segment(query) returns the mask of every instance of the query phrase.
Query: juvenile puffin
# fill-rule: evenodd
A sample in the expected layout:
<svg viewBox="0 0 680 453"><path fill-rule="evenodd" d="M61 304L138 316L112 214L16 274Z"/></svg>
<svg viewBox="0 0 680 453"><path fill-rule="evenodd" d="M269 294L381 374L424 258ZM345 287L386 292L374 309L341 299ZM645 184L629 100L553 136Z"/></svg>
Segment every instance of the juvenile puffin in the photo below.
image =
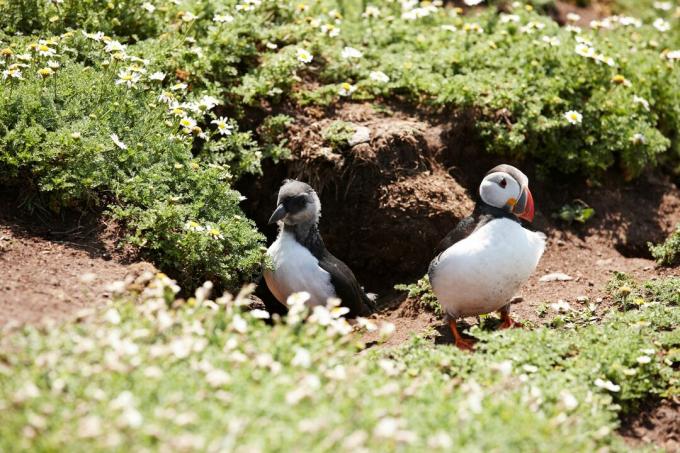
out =
<svg viewBox="0 0 680 453"><path fill-rule="evenodd" d="M472 215L462 220L439 244L435 257L430 264L428 272L433 291L444 310L457 346L462 349L471 349L473 345L462 337L455 326L459 318L484 314L499 310L502 318L501 329L520 325L510 317L510 300L516 292L528 279L535 269L544 251L545 245L545 235L525 229L522 225L520 219L532 222L534 214L534 201L528 186L528 177L511 165L499 165L488 172L479 186L480 200L477 204Z"/></svg>
<svg viewBox="0 0 680 453"><path fill-rule="evenodd" d="M304 291L310 293L309 305L325 305L328 298L339 298L349 310L348 317L369 316L375 309L374 303L366 294L347 265L331 254L326 248L318 229L321 207L318 195L308 184L295 180L285 180L278 194L277 206L269 220L269 224L279 223L279 235L267 251L273 263L273 270L264 271L264 277L267 287L276 300L285 307L287 298L293 293Z"/></svg>

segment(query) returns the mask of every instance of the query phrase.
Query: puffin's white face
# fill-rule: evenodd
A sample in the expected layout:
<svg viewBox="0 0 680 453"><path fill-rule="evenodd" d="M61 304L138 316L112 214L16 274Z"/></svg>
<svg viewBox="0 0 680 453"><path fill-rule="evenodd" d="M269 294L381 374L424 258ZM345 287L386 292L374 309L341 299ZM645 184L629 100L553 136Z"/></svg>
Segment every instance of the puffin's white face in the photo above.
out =
<svg viewBox="0 0 680 453"><path fill-rule="evenodd" d="M481 199L487 204L494 207L502 209L512 209L520 198L522 193L522 189L519 183L511 176L507 173L503 172L495 172L487 175L483 180L480 186L479 191Z"/></svg>

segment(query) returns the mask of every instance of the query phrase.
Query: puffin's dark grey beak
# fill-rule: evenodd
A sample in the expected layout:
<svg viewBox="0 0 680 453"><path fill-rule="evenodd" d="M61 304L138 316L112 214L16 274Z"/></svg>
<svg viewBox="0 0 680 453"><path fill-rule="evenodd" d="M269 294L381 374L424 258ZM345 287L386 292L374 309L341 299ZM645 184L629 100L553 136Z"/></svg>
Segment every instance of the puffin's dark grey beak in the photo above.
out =
<svg viewBox="0 0 680 453"><path fill-rule="evenodd" d="M276 209L271 216L268 222L268 224L272 224L277 222L283 219L287 214L287 212L284 205L283 204L279 204Z"/></svg>

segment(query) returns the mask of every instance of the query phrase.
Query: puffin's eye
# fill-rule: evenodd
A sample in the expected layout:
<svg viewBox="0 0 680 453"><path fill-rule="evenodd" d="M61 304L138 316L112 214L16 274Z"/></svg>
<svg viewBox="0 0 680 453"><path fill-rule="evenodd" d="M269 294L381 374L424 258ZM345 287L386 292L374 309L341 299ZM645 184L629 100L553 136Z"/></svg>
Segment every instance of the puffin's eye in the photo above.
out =
<svg viewBox="0 0 680 453"><path fill-rule="evenodd" d="M507 182L505 178L502 178L499 183L500 187L502 188L506 188L507 184Z"/></svg>

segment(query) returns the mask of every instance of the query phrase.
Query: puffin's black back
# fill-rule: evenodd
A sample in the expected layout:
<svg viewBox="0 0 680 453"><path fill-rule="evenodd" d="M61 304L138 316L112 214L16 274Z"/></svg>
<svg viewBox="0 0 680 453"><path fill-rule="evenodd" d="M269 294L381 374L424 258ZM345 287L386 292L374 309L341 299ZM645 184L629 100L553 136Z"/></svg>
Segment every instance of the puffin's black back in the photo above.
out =
<svg viewBox="0 0 680 453"><path fill-rule="evenodd" d="M330 274L331 278L331 283L335 290L337 297L342 300L342 305L346 307L350 310L348 316L352 318L359 316L367 316L374 312L376 308L375 304L366 294L359 284L355 276L349 267L343 262L330 253L326 248L317 227L313 226L305 238L299 238L296 234L296 239L312 253L319 262L319 266Z"/></svg>

